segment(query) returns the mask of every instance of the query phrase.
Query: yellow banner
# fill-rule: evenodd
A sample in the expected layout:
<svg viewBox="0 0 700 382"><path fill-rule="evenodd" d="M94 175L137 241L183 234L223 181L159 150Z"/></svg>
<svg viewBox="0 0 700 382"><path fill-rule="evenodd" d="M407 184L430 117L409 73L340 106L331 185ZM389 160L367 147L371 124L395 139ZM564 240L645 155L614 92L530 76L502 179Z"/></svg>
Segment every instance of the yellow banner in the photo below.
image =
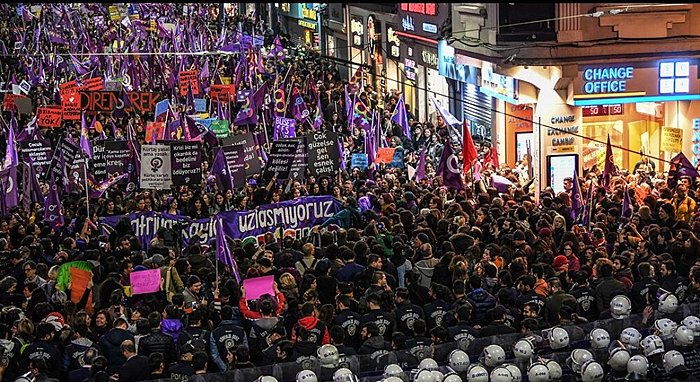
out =
<svg viewBox="0 0 700 382"><path fill-rule="evenodd" d="M665 152L673 153L677 153L682 151L682 147L683 131L681 128L677 128L665 126L662 127L661 142L661 150Z"/></svg>

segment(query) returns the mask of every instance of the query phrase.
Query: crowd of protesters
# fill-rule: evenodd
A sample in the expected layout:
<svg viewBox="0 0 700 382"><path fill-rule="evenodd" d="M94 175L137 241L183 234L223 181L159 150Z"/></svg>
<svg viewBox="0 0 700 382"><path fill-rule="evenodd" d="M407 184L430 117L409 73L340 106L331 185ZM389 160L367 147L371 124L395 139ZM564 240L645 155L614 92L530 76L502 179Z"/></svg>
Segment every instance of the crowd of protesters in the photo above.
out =
<svg viewBox="0 0 700 382"><path fill-rule="evenodd" d="M66 226L56 231L44 219L43 202L11 208L0 220L0 345L0 365L5 380L130 381L167 378L200 381L215 373L317 358L321 345L333 344L341 356L369 355L375 369L383 369L385 355L394 353L404 369L414 369L428 353L443 366L449 357L439 345L488 337L575 326L617 316L610 303L621 294L629 297L629 314L643 314L645 327L638 328L642 334L664 334L658 324L659 299L672 295L680 306L700 301L700 214L696 214L697 185L692 177L680 177L673 188L647 157L630 172L620 171L605 189L600 171L588 171L580 180L566 179L563 192L533 189L525 160L512 169L495 160L490 142L478 142L481 177L464 176L462 190L443 186L436 173L444 145L451 145L459 158L462 144L455 145L442 118L426 121L416 119L409 104L410 138L390 118L399 97L395 90L381 95L368 83L358 95L368 107L380 111L388 145L404 151L405 164L417 167L421 149L426 148L426 175L417 182L405 170L378 165L366 170L350 167L350 154L365 152L365 131L348 122L344 95L347 69L305 47L285 46L285 58L266 59L263 80L272 82L292 66L291 83L303 87L310 75L319 87L324 122L320 129L340 133L347 168L334 177L263 183L256 174L241 189L220 189L209 180L167 191L111 188L102 198L86 201L84 189L62 195ZM261 242L232 240L230 247L242 278L274 275L275 293L247 303L244 290L216 259L213 243L173 244L172 232L161 230L145 251L127 221L107 236L99 226L99 218L135 212L167 211L201 219L228 210L243 210L309 195L332 195L344 203L344 209L306 237L278 238L271 232ZM114 42L86 25L98 14L114 29L121 20L111 21L106 6L81 4L76 7L44 5L39 14L4 3L0 17L0 32L5 49L1 73L6 89L29 78L26 63L49 45L46 29L52 16L67 12L101 48ZM636 377L666 380L700 374L699 342L681 349L688 367L663 368L661 358L649 356L650 371ZM145 143L145 125L154 114L133 112L120 117L102 113L97 118L109 138L124 139L130 125L141 144ZM70 284L62 289L58 282L60 265L74 260L90 263L92 279L79 301L71 300ZM27 94L35 107L54 104L56 85L77 77L70 69L57 78L48 69ZM161 292L136 296L128 294L129 273L160 267L163 279ZM169 23L196 23L216 14L203 4L184 16L179 6L165 5L152 11L168 12ZM571 196L574 181L579 182L589 222L572 219ZM229 29L266 34L263 24L245 15L228 19ZM80 123L64 122L61 128L38 131L55 145L67 133L79 138ZM2 112L3 129L6 133L11 118L17 118L20 134L35 122L34 116ZM492 172L506 178L514 185L500 191L492 185ZM599 363L609 381L621 375L605 359ZM71 53L77 46L51 44L53 54ZM219 39L220 25L209 24L211 48ZM210 173L211 147L205 143L203 172ZM630 197L631 218L621 218L626 191ZM231 135L264 128L260 126L231 127ZM214 70L230 70L234 60L221 59ZM314 130L303 121L297 124L297 135ZM77 39L81 33L67 27L64 38ZM700 321L682 325L699 335ZM139 52L148 51L147 39L138 42ZM48 190L48 180L39 179L44 195ZM90 140L100 139L100 131L90 131ZM267 32L265 44L268 49L274 37ZM677 347L666 341L665 353ZM308 98L309 110L317 106Z"/></svg>

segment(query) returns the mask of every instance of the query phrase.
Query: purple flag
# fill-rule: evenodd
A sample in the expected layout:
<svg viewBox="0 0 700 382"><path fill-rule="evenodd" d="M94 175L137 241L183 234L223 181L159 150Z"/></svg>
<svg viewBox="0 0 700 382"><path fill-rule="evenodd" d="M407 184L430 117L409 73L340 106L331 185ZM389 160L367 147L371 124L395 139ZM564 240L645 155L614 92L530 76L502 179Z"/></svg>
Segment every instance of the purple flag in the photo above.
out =
<svg viewBox="0 0 700 382"><path fill-rule="evenodd" d="M671 189L675 188L679 179L684 176L687 176L693 178L700 176L698 172L682 152L672 158L668 172L668 184Z"/></svg>
<svg viewBox="0 0 700 382"><path fill-rule="evenodd" d="M292 114L296 120L302 121L306 120L309 116L309 112L307 108L303 98L300 93L298 88L295 85L293 89L291 94Z"/></svg>
<svg viewBox="0 0 700 382"><path fill-rule="evenodd" d="M32 203L43 202L43 197L36 175L31 158L32 157L28 157L29 161L29 164L23 162L22 182L23 186L22 199L24 209L28 211L30 210Z"/></svg>
<svg viewBox="0 0 700 382"><path fill-rule="evenodd" d="M348 85L345 85L344 92L344 98L346 115L345 115L347 123L349 124L352 122L353 118L353 108L354 102L350 99L348 91Z"/></svg>
<svg viewBox="0 0 700 382"><path fill-rule="evenodd" d="M573 177L573 186L571 194L571 204L570 215L573 221L575 221L581 212L581 210L584 206L583 197L581 190L577 172L577 170L575 167Z"/></svg>
<svg viewBox="0 0 700 382"><path fill-rule="evenodd" d="M219 189L223 190L228 189L235 190L235 187L233 183L233 178L223 149L219 149L215 157L211 168L211 172L215 177Z"/></svg>
<svg viewBox="0 0 700 382"><path fill-rule="evenodd" d="M420 181L426 177L426 158L427 146L423 146L423 147L420 154L419 159L417 166L416 173L415 178L416 176L416 181Z"/></svg>
<svg viewBox="0 0 700 382"><path fill-rule="evenodd" d="M257 89L255 92L252 97L254 106L258 109L262 108L264 105L265 100L265 96L268 92L268 87L267 83L265 83Z"/></svg>
<svg viewBox="0 0 700 382"><path fill-rule="evenodd" d="M88 135L88 129L86 125L85 116L84 112L82 113L81 122L80 147L91 160L93 155L92 150L89 140Z"/></svg>
<svg viewBox="0 0 700 382"><path fill-rule="evenodd" d="M123 179L127 178L130 174L126 173L119 175L114 175L114 174L107 179L101 182L97 183L91 173L87 173L87 180L89 192L88 193L89 197L95 199L100 198L110 187Z"/></svg>
<svg viewBox="0 0 700 382"><path fill-rule="evenodd" d="M64 226L65 222L64 223L63 209L58 192L58 188L52 175L48 194L45 201L44 216L44 220L55 230L56 230Z"/></svg>
<svg viewBox="0 0 700 382"><path fill-rule="evenodd" d="M320 95L316 86L312 81L308 81L313 95L316 101L316 108L313 121L313 126L316 130L320 129L324 121Z"/></svg>
<svg viewBox="0 0 700 382"><path fill-rule="evenodd" d="M615 172L615 167L613 154L609 134L608 134L606 146L606 150L604 166L604 170L602 184L605 189L608 190L610 185L612 176Z"/></svg>
<svg viewBox="0 0 700 382"><path fill-rule="evenodd" d="M0 171L0 185L2 192L0 199L3 214L5 214L12 208L18 206L18 198L16 166L12 166Z"/></svg>
<svg viewBox="0 0 700 382"><path fill-rule="evenodd" d="M225 265L227 270L234 276L239 285L241 282L241 278L239 274L237 265L232 253L228 245L223 227L222 218L220 217L216 217L216 226L215 230L216 244L216 251L217 259Z"/></svg>
<svg viewBox="0 0 700 382"><path fill-rule="evenodd" d="M449 188L453 189L462 190L463 188L463 183L459 171L460 167L458 161L453 152L452 145L446 142L442 153L436 175L442 176L444 185Z"/></svg>
<svg viewBox="0 0 700 382"><path fill-rule="evenodd" d="M402 93L397 103L396 107L391 117L391 121L402 127L403 134L409 139L411 139L411 135L410 128L408 121L408 117L405 106L404 101L404 97Z"/></svg>
<svg viewBox="0 0 700 382"><path fill-rule="evenodd" d="M71 53L70 53L69 57L74 67L75 71L78 76L86 75L89 71L89 69L84 67L82 63Z"/></svg>
<svg viewBox="0 0 700 382"><path fill-rule="evenodd" d="M257 125L257 112L255 106L255 102L253 98L253 93L249 92L245 102L239 111L233 123L233 124L237 126L244 125Z"/></svg>
<svg viewBox="0 0 700 382"><path fill-rule="evenodd" d="M342 142L342 138L338 138L338 151L340 160L339 167L341 170L345 170L347 166L346 165L346 161L344 148Z"/></svg>
<svg viewBox="0 0 700 382"><path fill-rule="evenodd" d="M492 174L491 178L493 187L496 188L497 191L501 193L507 193L510 186L514 186L514 185L511 181L504 177L496 174Z"/></svg>
<svg viewBox="0 0 700 382"><path fill-rule="evenodd" d="M7 144L4 165L5 168L17 166L19 162L16 147L15 130L17 125L17 121L15 117L14 113L12 113L8 130L7 137Z"/></svg>

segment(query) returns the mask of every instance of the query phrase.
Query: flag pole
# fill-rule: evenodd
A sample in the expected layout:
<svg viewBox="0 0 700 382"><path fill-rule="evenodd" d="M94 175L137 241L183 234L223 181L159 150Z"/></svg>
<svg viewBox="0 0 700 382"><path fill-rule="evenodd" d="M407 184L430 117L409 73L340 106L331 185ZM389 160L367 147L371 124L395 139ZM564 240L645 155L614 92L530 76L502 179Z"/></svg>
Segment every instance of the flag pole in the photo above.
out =
<svg viewBox="0 0 700 382"><path fill-rule="evenodd" d="M86 206L87 216L89 220L90 218L90 212L89 191L88 187L87 170L88 162L86 156L83 157L84 165L84 178L86 197Z"/></svg>

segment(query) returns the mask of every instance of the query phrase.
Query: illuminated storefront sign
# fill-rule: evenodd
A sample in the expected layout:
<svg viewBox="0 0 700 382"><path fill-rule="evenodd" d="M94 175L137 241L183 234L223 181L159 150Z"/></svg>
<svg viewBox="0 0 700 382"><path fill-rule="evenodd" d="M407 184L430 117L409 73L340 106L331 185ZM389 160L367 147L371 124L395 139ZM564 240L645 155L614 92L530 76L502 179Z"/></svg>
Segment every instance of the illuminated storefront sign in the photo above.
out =
<svg viewBox="0 0 700 382"><path fill-rule="evenodd" d="M400 10L406 12L429 16L438 16L438 4L434 3L400 3Z"/></svg>
<svg viewBox="0 0 700 382"><path fill-rule="evenodd" d="M482 78L480 90L483 93L516 105L519 104L518 95L518 80L512 77L499 74L494 72L492 66L486 64L482 66L481 74Z"/></svg>
<svg viewBox="0 0 700 382"><path fill-rule="evenodd" d="M396 58L400 58L400 48L401 42L399 38L395 33L394 26L387 25L387 41L388 51L391 56Z"/></svg>
<svg viewBox="0 0 700 382"><path fill-rule="evenodd" d="M599 93L617 93L626 91L627 80L633 78L634 74L634 68L630 66L623 67L595 68L588 68L584 70L584 91L586 94Z"/></svg>
<svg viewBox="0 0 700 382"><path fill-rule="evenodd" d="M351 27L352 41L354 46L362 47L363 45L364 28L364 24L361 18L357 18L353 17L351 21Z"/></svg>
<svg viewBox="0 0 700 382"><path fill-rule="evenodd" d="M574 82L574 106L588 106L645 102L657 102L687 100L700 100L700 79L698 79L698 68L696 62L687 60L666 60L615 65L587 65L578 67L578 75Z"/></svg>
<svg viewBox="0 0 700 382"><path fill-rule="evenodd" d="M413 19L411 16L405 16L402 20L402 26L404 31L415 31L415 27Z"/></svg>
<svg viewBox="0 0 700 382"><path fill-rule="evenodd" d="M309 22L304 20L298 20L298 25L312 30L315 30L316 26L316 23Z"/></svg>

